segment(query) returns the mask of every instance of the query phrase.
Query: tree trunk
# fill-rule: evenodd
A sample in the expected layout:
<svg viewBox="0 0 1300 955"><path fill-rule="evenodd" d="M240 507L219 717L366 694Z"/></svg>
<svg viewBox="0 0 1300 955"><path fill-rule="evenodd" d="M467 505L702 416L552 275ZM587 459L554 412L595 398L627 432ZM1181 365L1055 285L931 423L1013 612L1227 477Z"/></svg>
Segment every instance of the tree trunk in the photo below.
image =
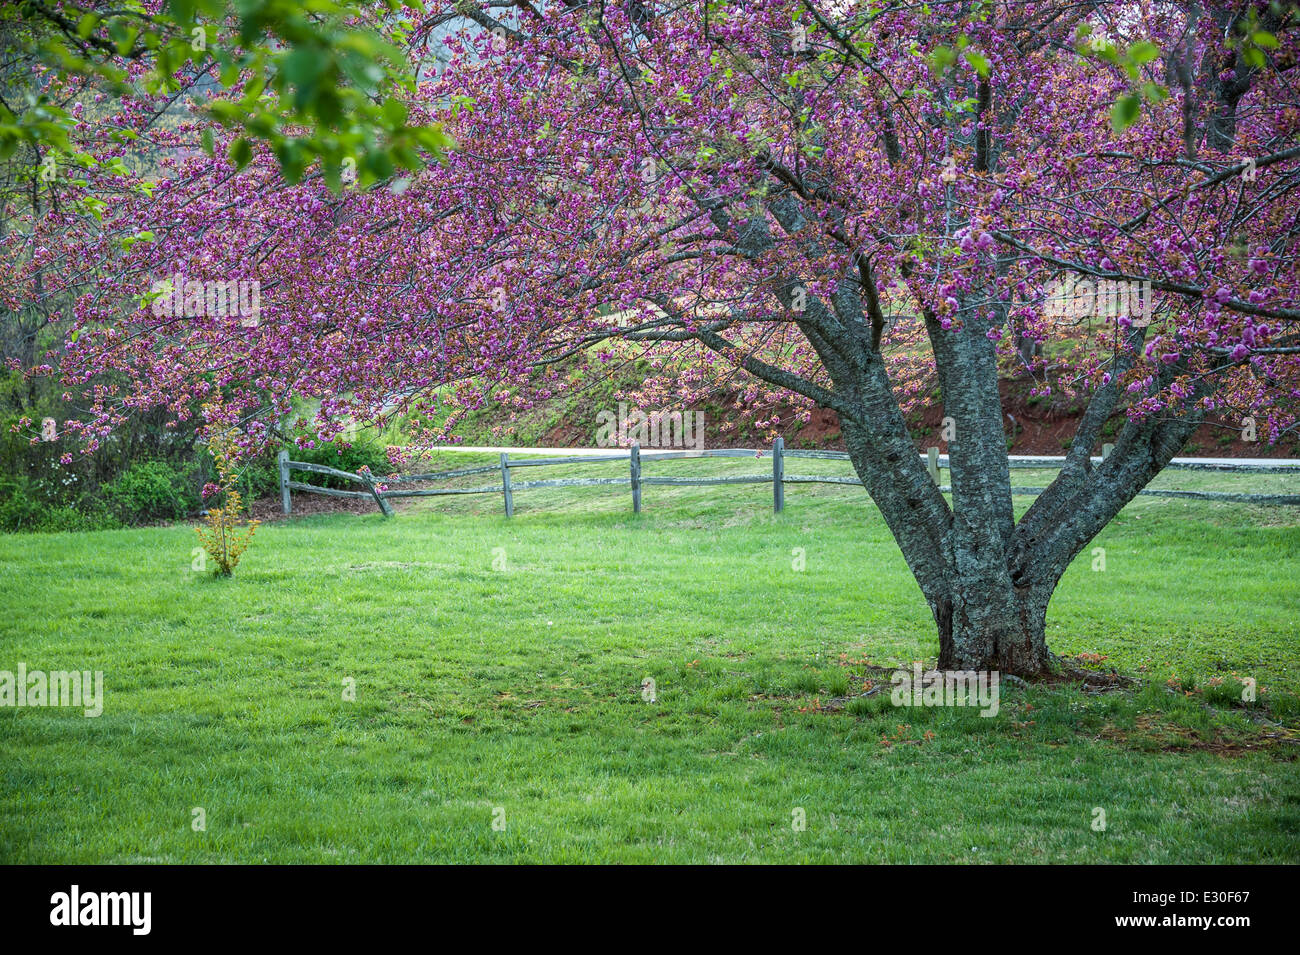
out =
<svg viewBox="0 0 1300 955"><path fill-rule="evenodd" d="M1011 506L1010 481L996 392L979 386L983 377L997 386L991 343L980 335L970 350L977 354L966 363L971 370L963 378L950 377L945 410L957 420L955 438L949 445L953 493L950 508L924 467L880 368L856 381L860 404L856 414L841 417L844 437L853 465L890 528L934 616L939 638L938 666L943 669L994 671L1025 677L1041 676L1051 665L1045 638L1045 616L1052 592L1072 553L1062 562L1027 562L1013 544L1015 526Z"/></svg>
<svg viewBox="0 0 1300 955"><path fill-rule="evenodd" d="M1046 607L1051 595L1051 587L1033 587L1023 592L999 585L991 591L989 580L977 578L952 581L953 599L941 602L934 608L940 643L938 667L945 670L994 671L1022 676L1036 676L1047 672L1050 663L1045 634Z"/></svg>

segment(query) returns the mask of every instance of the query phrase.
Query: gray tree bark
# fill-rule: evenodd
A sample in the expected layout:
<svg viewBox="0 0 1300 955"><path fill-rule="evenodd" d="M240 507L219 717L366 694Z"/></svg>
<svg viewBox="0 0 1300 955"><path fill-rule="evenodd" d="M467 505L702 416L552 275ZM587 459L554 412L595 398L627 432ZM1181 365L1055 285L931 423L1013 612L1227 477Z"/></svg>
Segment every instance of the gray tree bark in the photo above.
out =
<svg viewBox="0 0 1300 955"><path fill-rule="evenodd" d="M1202 420L1199 411L1127 424L1116 438L1114 451L1101 465L1092 464L1090 453L1119 397L1118 384L1099 390L1085 413L1060 475L1019 520L1015 522L993 343L980 334L944 331L935 324L931 331L942 390L944 414L956 420L950 445L951 508L938 491L918 455L878 356L854 382L835 381L835 393L856 396L839 407L845 441L852 463L893 534L933 614L939 637L940 668L990 670L1025 676L1041 675L1051 666L1045 632L1047 607L1063 573L1094 537L1165 467Z"/></svg>

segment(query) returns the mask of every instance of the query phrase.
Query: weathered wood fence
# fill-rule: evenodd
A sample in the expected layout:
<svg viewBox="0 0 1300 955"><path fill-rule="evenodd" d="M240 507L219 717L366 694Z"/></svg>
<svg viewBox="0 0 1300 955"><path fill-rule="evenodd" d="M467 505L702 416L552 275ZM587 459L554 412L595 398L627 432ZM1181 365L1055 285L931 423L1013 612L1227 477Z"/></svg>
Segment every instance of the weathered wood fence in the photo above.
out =
<svg viewBox="0 0 1300 955"><path fill-rule="evenodd" d="M385 516L393 516L390 498L501 493L506 517L513 516L515 491L551 488L631 485L633 512L641 513L643 485L702 486L737 484L773 484L773 510L783 511L786 484L823 483L862 486L858 476L810 475L785 474L785 459L849 460L845 452L786 450L780 437L771 446L771 474L700 477L660 477L643 475L641 462L685 458L732 457L756 458L760 453L744 449L731 449L643 452L638 446L604 455L551 457L511 457L501 452L498 464L421 474L398 475L377 479L367 471L353 473L318 464L290 460L287 450L279 454L279 477L283 513L291 514L293 491L339 497L373 499ZM607 463L613 461L628 461L631 473L625 478L570 478L524 481L513 480L510 472L524 468ZM1176 459L1166 467L1175 470L1300 474L1300 461L1282 459L1275 462L1251 461ZM1138 493L1145 495L1281 505L1300 505L1300 495L1253 494L1155 489L1147 488ZM429 483L488 473L499 473L501 483L471 488L401 488L403 484ZM290 480L292 469L326 475L363 485L364 490L350 491ZM1009 457L1010 469L1059 469L1064 457ZM941 484L941 471L949 466L948 457L932 446L924 454L929 471L941 491L950 492L950 486ZM1012 487L1014 495L1038 495L1047 489L1039 487ZM1109 454L1112 445L1104 445L1102 456L1091 459L1098 464Z"/></svg>

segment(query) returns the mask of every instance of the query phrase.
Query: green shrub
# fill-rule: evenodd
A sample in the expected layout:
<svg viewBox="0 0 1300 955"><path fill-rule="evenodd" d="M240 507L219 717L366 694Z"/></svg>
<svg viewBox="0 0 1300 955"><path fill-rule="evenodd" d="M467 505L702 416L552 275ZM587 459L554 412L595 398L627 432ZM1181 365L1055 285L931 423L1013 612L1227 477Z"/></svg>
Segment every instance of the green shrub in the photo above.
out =
<svg viewBox="0 0 1300 955"><path fill-rule="evenodd" d="M118 477L101 488L101 497L110 512L122 523L133 524L186 518L199 510L200 502L193 483L186 471L163 461L141 461L133 464Z"/></svg>
<svg viewBox="0 0 1300 955"><path fill-rule="evenodd" d="M85 502L87 506L73 506L43 500L29 480L20 476L0 477L0 532L38 532L85 531L116 527L120 525L105 508Z"/></svg>
<svg viewBox="0 0 1300 955"><path fill-rule="evenodd" d="M364 465L377 477L388 474L392 469L384 446L374 437L366 437L349 443L337 437L333 442L319 443L314 449L292 448L288 449L292 460L325 465L355 474ZM309 479L312 484L357 491L361 487L354 482L326 475L312 474ZM304 478L295 477L298 481Z"/></svg>
<svg viewBox="0 0 1300 955"><path fill-rule="evenodd" d="M278 495L279 490L278 477L278 463L272 458L260 458L247 462L239 472L236 485L240 493L248 503L264 497ZM301 457L294 460L303 460ZM291 451L291 456L295 453Z"/></svg>

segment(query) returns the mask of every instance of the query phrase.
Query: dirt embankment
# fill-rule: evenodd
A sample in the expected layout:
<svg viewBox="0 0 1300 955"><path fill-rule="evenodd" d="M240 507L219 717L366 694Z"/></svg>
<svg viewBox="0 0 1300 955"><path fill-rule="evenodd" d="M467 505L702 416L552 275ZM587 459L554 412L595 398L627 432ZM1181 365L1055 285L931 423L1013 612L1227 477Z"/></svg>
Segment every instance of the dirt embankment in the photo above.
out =
<svg viewBox="0 0 1300 955"><path fill-rule="evenodd" d="M1024 382L1005 380L999 383L1009 455L1063 455L1073 439L1083 407L1055 399L1031 397ZM1265 458L1300 457L1300 437L1269 446L1261 418L1256 441L1247 440L1248 432L1241 418L1220 416L1207 420L1183 449L1182 456ZM705 448L760 447L770 443L757 430L743 425L725 431L720 424L737 419L737 412L731 407L735 395L726 395L704 410ZM845 451L838 415L831 409L816 408L807 424L795 423L781 431L787 448ZM574 415L571 408L568 418L546 431L543 446L589 447L594 444L592 422L596 412ZM907 417L919 450L935 444L946 453L948 443L942 437L944 411L938 402ZM1112 440L1125 423L1123 413L1111 417L1094 452L1100 453L1100 445ZM792 409L776 409L784 421L795 422Z"/></svg>

